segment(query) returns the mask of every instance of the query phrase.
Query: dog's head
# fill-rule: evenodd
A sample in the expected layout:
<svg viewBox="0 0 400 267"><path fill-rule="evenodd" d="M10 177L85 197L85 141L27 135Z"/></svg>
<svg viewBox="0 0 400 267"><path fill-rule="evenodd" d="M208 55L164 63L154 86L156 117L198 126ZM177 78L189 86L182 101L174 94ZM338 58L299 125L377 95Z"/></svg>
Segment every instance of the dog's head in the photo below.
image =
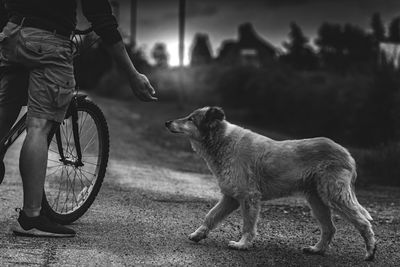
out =
<svg viewBox="0 0 400 267"><path fill-rule="evenodd" d="M165 123L166 127L173 133L181 133L187 136L192 139L200 141L206 136L214 129L225 119L225 115L223 110L219 107L205 107L196 110L187 116L183 118L172 120Z"/></svg>

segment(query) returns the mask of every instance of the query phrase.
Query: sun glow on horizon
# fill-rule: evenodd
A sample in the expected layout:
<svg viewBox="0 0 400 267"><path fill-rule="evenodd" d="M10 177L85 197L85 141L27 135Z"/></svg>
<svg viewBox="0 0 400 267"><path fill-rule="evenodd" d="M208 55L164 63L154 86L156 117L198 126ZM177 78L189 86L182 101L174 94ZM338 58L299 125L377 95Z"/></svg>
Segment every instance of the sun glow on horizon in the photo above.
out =
<svg viewBox="0 0 400 267"><path fill-rule="evenodd" d="M143 51L147 58L150 63L153 64L155 63L153 58L152 55L152 50L154 47L156 43L164 43L166 46L167 52L169 56L169 61L168 59L169 66L174 67L180 66L179 65L179 44L178 40L160 40L162 41L149 40L148 42L144 43L139 43L139 48ZM190 52L189 42L185 42L184 61L184 66L190 65L189 64L190 60L189 59L189 50Z"/></svg>
<svg viewBox="0 0 400 267"><path fill-rule="evenodd" d="M170 40L165 42L169 56L169 65L173 67L178 66L179 66L179 42L177 41L172 41ZM189 48L187 44L187 42L185 42L185 46L184 59L183 63L185 66L189 64Z"/></svg>

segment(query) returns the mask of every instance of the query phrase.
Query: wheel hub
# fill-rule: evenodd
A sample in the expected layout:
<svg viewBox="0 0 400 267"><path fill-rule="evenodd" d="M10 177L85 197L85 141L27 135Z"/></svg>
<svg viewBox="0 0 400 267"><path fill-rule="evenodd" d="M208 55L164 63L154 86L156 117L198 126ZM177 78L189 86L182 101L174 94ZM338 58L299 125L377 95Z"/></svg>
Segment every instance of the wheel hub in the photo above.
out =
<svg viewBox="0 0 400 267"><path fill-rule="evenodd" d="M72 166L76 168L84 166L84 165L81 160L77 159L74 159L67 157L63 158L61 158L58 160L64 164L64 165L68 166Z"/></svg>

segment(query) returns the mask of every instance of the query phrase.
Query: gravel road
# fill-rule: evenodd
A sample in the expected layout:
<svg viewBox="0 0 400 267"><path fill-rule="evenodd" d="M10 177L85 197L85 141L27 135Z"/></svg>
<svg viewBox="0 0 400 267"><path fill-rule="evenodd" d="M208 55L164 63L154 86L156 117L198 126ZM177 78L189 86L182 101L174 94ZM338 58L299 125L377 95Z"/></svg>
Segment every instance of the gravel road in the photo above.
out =
<svg viewBox="0 0 400 267"><path fill-rule="evenodd" d="M400 188L373 187L357 191L358 199L371 213L374 219L373 223L379 244L375 262L368 264L363 261L364 250L362 238L353 227L338 217L334 217L338 230L332 246L326 256L309 256L301 253L301 247L315 243L319 235L317 225L304 201L297 197L285 198L263 203L259 226L259 237L250 251L236 251L228 249L227 245L230 240L237 240L240 236L241 217L236 211L205 240L197 244L188 241L187 235L196 229L207 212L216 202L219 196L218 187L202 161L191 151L187 141L168 134L163 128L164 121L185 113L168 104L144 104L111 100L95 97L96 101L104 111L109 122L111 137L111 152L109 166L105 181L98 197L88 213L70 227L78 232L77 237L69 239L26 238L13 236L8 229L16 220L17 214L13 209L22 205L22 192L18 169L18 157L20 142L11 149L6 158L6 179L0 187L0 266L24 265L53 266L63 265L72 266L260 266L400 266Z"/></svg>

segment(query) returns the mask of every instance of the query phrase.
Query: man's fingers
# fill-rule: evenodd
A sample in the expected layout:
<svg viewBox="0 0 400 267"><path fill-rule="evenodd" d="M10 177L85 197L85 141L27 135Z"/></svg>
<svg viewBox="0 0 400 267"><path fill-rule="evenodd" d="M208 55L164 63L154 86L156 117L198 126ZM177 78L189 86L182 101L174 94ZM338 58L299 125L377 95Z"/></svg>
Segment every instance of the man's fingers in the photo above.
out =
<svg viewBox="0 0 400 267"><path fill-rule="evenodd" d="M156 97L150 96L150 100L148 101L154 102L158 101L158 98Z"/></svg>
<svg viewBox="0 0 400 267"><path fill-rule="evenodd" d="M132 88L134 88L134 93L138 99L139 98L142 101L150 102L151 101L157 101L158 99L156 96L156 92L152 85L150 83L148 79L145 75L142 74L140 75L141 79L138 84L133 84Z"/></svg>
<svg viewBox="0 0 400 267"><path fill-rule="evenodd" d="M145 101L150 101L148 102L152 101L150 102L158 101L158 98L153 95L155 94L151 95L148 93L146 93L144 97L145 97Z"/></svg>
<svg viewBox="0 0 400 267"><path fill-rule="evenodd" d="M155 89L149 84L149 86L148 90L150 93L150 94L154 96L156 93Z"/></svg>
<svg viewBox="0 0 400 267"><path fill-rule="evenodd" d="M140 100L147 102L151 102L158 101L158 98L154 96L150 95L150 93L148 92L137 92L136 95Z"/></svg>

